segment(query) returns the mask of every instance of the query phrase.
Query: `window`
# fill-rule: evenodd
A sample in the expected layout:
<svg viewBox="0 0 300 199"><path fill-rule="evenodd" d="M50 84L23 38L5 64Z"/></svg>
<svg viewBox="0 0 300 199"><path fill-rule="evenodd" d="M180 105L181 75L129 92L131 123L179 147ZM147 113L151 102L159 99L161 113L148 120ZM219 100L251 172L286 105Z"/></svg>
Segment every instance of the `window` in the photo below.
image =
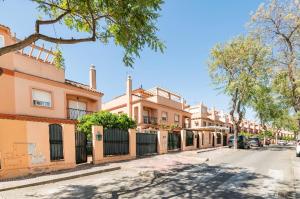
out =
<svg viewBox="0 0 300 199"><path fill-rule="evenodd" d="M203 126L206 126L206 122L203 122Z"/></svg>
<svg viewBox="0 0 300 199"><path fill-rule="evenodd" d="M168 113L164 111L162 113L162 121L167 121L168 119Z"/></svg>
<svg viewBox="0 0 300 199"><path fill-rule="evenodd" d="M62 133L62 129L61 125L57 124L52 124L50 125L49 126L49 133L50 151L50 160L60 160L64 159L63 152L63 142Z"/></svg>
<svg viewBox="0 0 300 199"><path fill-rule="evenodd" d="M3 35L0 35L0 48L4 47L5 46L5 42L4 37Z"/></svg>
<svg viewBox="0 0 300 199"><path fill-rule="evenodd" d="M174 116L174 121L175 123L179 123L179 116L180 115L176 114Z"/></svg>
<svg viewBox="0 0 300 199"><path fill-rule="evenodd" d="M77 101L71 100L69 100L68 105L69 119L77 119L82 116L87 114L87 104L84 102Z"/></svg>
<svg viewBox="0 0 300 199"><path fill-rule="evenodd" d="M209 133L209 144L211 144L211 133Z"/></svg>
<svg viewBox="0 0 300 199"><path fill-rule="evenodd" d="M52 99L51 99L52 97L50 92L34 89L32 91L32 103L34 106L45 107L51 108L52 106Z"/></svg>
<svg viewBox="0 0 300 199"><path fill-rule="evenodd" d="M194 122L195 126L199 126L199 122L197 121Z"/></svg>

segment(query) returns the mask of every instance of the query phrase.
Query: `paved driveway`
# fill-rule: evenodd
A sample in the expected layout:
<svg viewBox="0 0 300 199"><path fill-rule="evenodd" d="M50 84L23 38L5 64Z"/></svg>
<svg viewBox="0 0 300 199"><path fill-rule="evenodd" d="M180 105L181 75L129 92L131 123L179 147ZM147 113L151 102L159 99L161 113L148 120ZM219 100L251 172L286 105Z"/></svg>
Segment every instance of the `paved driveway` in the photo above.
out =
<svg viewBox="0 0 300 199"><path fill-rule="evenodd" d="M295 159L294 148L282 147L272 147L263 149L241 150L235 151L226 148L209 151L197 151L171 154L146 158L128 162L118 163L122 165L122 170L100 174L62 182L0 193L0 196L7 198L297 198L296 194L295 185L300 182L297 182L294 173L300 170L300 159ZM207 157L211 159L207 162L203 162Z"/></svg>

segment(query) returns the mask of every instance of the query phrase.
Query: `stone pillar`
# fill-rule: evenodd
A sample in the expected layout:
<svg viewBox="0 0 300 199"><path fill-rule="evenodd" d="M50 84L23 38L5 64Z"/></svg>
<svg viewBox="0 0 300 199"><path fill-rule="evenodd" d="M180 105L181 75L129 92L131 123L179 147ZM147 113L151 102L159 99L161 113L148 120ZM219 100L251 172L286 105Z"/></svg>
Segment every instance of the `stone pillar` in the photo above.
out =
<svg viewBox="0 0 300 199"><path fill-rule="evenodd" d="M168 152L168 131L164 130L160 130L159 132L158 130L158 141L157 145L158 149L157 148L158 154L164 154Z"/></svg>
<svg viewBox="0 0 300 199"><path fill-rule="evenodd" d="M197 140L198 134L198 132L197 131L193 131L194 141L194 149L197 149L197 142L198 138Z"/></svg>
<svg viewBox="0 0 300 199"><path fill-rule="evenodd" d="M134 129L129 129L129 155L133 158L137 157L136 156L136 130Z"/></svg>
<svg viewBox="0 0 300 199"><path fill-rule="evenodd" d="M185 143L186 137L186 130L182 130L180 131L181 137L180 135L181 139L181 149L183 152L186 148L186 141Z"/></svg>
<svg viewBox="0 0 300 199"><path fill-rule="evenodd" d="M93 164L101 163L104 157L103 144L103 127L101 126L92 126L92 133L93 151Z"/></svg>

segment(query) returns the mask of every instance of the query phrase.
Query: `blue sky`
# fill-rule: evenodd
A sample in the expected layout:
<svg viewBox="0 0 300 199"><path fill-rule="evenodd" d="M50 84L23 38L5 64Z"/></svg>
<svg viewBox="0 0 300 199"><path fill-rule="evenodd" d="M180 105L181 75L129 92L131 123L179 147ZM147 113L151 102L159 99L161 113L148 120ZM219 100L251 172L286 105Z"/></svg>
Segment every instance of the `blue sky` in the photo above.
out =
<svg viewBox="0 0 300 199"><path fill-rule="evenodd" d="M167 47L164 54L156 53L146 49L141 53L141 57L135 61L134 69L126 68L122 62L123 50L113 44L104 45L99 42L93 43L85 43L73 45L67 45L61 46L66 64L66 78L84 83L88 83L88 72L90 64L95 64L97 71L97 86L105 95L103 101L105 102L125 92L125 82L127 74L132 75L134 87L151 88L155 86L160 86L181 94L183 95L189 104L194 104L202 101L210 107L214 107L228 111L229 98L223 95L212 86L207 70L207 62L210 50L216 43L228 40L239 34L245 34L245 24L249 20L251 11L255 11L262 0L165 0L161 13L161 17L158 21L159 30L158 34L162 41L164 41ZM4 2L0 1L0 23L10 27L17 35L21 39L33 32L34 28L34 22L38 15L35 4L26 0L5 0ZM65 29L59 26L44 28L43 31L53 35L55 30L56 34L68 35L72 34ZM248 110L247 117L250 119L254 118L254 113Z"/></svg>

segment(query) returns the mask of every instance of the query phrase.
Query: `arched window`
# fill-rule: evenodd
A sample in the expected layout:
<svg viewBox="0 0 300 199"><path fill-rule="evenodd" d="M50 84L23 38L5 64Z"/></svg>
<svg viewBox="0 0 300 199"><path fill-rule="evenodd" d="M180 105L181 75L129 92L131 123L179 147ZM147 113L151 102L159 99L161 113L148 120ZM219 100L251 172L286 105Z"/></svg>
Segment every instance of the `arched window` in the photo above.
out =
<svg viewBox="0 0 300 199"><path fill-rule="evenodd" d="M0 48L4 47L5 46L5 42L4 37L3 35L0 35Z"/></svg>
<svg viewBox="0 0 300 199"><path fill-rule="evenodd" d="M50 160L59 160L64 159L63 152L63 143L62 130L62 126L58 124L50 124L49 127L49 133L50 151Z"/></svg>

